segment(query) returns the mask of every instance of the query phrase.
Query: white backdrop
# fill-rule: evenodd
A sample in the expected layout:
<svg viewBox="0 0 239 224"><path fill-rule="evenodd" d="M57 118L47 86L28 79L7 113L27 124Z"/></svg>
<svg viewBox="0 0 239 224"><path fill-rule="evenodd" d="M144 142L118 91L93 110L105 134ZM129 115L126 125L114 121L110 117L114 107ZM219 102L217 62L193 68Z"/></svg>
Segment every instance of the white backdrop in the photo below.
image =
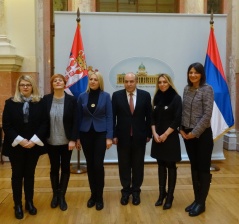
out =
<svg viewBox="0 0 239 224"><path fill-rule="evenodd" d="M134 64L131 70L135 72L139 65L139 61L148 58L159 62L159 71L165 69L171 75L179 93L182 96L184 86L186 85L186 74L189 64L196 62L200 62L204 65L210 28L210 15L169 14L113 13L81 13L81 29L87 64L96 68L104 75L105 91L112 93L123 86L116 86L112 71L123 62L128 60L131 61L136 58L136 64ZM76 13L64 12L55 12L55 73L59 73L64 74L67 65L76 27ZM214 15L214 23L215 33L222 62L225 69L226 49L226 15ZM225 159L223 153L223 140L219 139L215 144L212 157L212 160L221 160ZM117 162L117 158L116 147L114 146L106 152L105 162ZM150 153L151 141L147 146L145 161L156 161L150 157ZM182 158L184 161L188 159L182 139L181 140ZM76 161L76 152L74 152L72 158L72 162ZM84 156L81 152L81 161L85 162ZM156 70L151 70L151 74L156 73ZM149 65L146 69L150 69Z"/></svg>

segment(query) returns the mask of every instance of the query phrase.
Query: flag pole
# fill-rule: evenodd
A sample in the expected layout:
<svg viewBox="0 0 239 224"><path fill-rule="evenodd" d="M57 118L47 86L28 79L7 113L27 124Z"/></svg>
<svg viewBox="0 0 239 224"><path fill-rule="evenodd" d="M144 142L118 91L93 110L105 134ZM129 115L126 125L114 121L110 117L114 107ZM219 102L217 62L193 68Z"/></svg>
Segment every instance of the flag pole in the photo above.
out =
<svg viewBox="0 0 239 224"><path fill-rule="evenodd" d="M212 8L213 3L211 3L211 9L210 24L210 29L214 28L213 27L214 22L213 17L213 6ZM213 171L219 171L220 169L220 167L218 165L214 164L211 163L210 170Z"/></svg>
<svg viewBox="0 0 239 224"><path fill-rule="evenodd" d="M71 173L78 174L84 173L87 172L87 167L83 165L80 165L80 150L77 150L77 163L75 164L71 164Z"/></svg>
<svg viewBox="0 0 239 224"><path fill-rule="evenodd" d="M80 165L80 153L81 149L77 150L77 163L75 164L71 164L71 173L78 174L84 173L87 172L87 167L83 165ZM77 13L77 17L76 19L77 23L80 23L80 13L79 8L78 6Z"/></svg>

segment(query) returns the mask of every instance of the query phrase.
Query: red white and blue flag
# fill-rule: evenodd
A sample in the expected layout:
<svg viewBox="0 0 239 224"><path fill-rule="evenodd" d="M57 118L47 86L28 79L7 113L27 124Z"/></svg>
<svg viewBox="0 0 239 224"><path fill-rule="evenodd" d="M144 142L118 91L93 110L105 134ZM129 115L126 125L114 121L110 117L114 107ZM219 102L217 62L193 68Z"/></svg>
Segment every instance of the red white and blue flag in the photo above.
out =
<svg viewBox="0 0 239 224"><path fill-rule="evenodd" d="M209 37L208 46L205 63L205 67L206 77L207 83L213 87L214 93L214 103L211 124L213 135L214 140L218 138L223 134L228 131L230 127L234 126L234 120L233 116L231 103L229 91L226 78L221 61L217 45L216 38L215 38L213 25L211 25L210 33Z"/></svg>
<svg viewBox="0 0 239 224"><path fill-rule="evenodd" d="M77 23L77 27L76 29L74 38L67 68L65 74L66 82L67 80L65 91L70 94L78 98L79 95L86 90L88 82L88 73L84 50L83 43L80 30L80 23Z"/></svg>

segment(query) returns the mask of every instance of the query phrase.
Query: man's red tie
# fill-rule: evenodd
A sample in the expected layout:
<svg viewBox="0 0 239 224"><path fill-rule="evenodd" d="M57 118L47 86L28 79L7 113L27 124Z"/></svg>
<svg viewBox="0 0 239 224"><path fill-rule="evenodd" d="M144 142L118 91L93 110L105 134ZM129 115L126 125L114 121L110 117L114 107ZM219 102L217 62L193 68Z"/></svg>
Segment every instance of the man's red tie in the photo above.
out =
<svg viewBox="0 0 239 224"><path fill-rule="evenodd" d="M134 104L133 99L133 95L131 92L130 95L129 104L131 113L133 114L134 110ZM132 136L133 134L133 130L131 125L130 135Z"/></svg>
<svg viewBox="0 0 239 224"><path fill-rule="evenodd" d="M134 110L134 106L133 97L133 93L130 93L130 98L129 100L130 110L133 115Z"/></svg>

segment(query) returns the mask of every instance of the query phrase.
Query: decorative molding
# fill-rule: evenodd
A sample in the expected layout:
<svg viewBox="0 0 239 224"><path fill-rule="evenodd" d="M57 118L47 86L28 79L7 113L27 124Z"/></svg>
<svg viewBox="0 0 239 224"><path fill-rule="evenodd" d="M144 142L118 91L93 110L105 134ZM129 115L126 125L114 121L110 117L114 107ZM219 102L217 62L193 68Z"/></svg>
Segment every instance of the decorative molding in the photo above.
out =
<svg viewBox="0 0 239 224"><path fill-rule="evenodd" d="M15 72L19 70L21 68L22 64L24 58L18 55L0 55L0 71L6 71Z"/></svg>

